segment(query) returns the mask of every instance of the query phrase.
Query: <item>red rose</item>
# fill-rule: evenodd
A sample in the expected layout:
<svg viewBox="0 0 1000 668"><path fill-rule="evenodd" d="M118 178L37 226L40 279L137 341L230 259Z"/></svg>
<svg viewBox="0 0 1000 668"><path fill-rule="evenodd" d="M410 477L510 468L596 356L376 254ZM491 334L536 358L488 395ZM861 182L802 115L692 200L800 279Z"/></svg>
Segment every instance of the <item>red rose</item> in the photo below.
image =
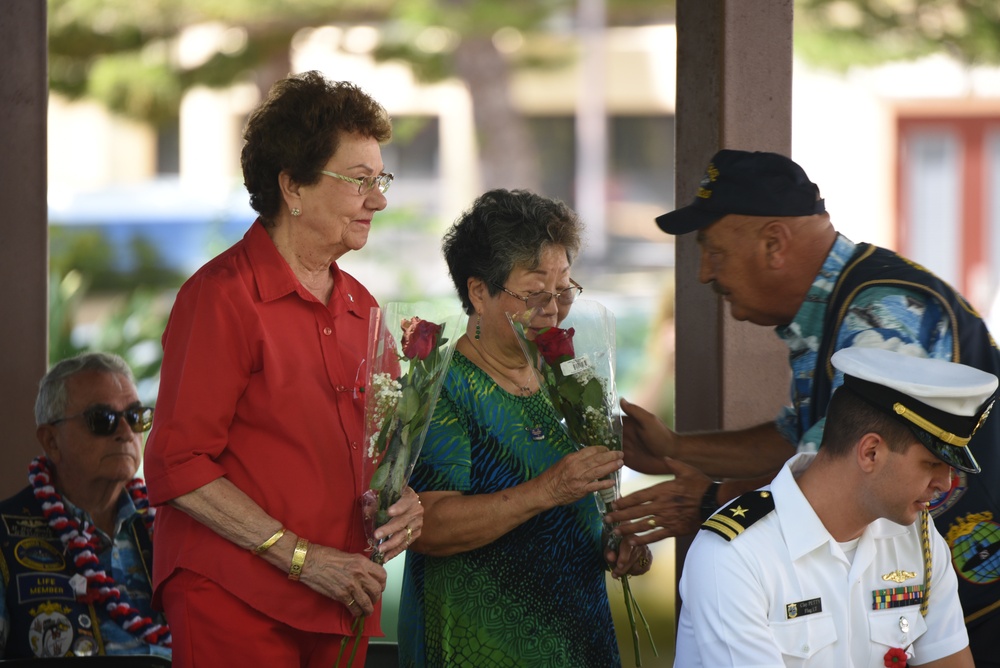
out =
<svg viewBox="0 0 1000 668"><path fill-rule="evenodd" d="M411 320L404 320L402 324L403 332L402 347L403 353L407 358L425 360L437 344L438 336L442 329L441 325L415 317Z"/></svg>
<svg viewBox="0 0 1000 668"><path fill-rule="evenodd" d="M575 354L572 341L575 332L574 328L564 329L553 327L541 331L536 337L534 341L540 353L548 365L556 364L564 357L572 359Z"/></svg>
<svg viewBox="0 0 1000 668"><path fill-rule="evenodd" d="M892 648L884 655L884 666L887 668L906 668L907 664L907 655L905 651L899 648Z"/></svg>

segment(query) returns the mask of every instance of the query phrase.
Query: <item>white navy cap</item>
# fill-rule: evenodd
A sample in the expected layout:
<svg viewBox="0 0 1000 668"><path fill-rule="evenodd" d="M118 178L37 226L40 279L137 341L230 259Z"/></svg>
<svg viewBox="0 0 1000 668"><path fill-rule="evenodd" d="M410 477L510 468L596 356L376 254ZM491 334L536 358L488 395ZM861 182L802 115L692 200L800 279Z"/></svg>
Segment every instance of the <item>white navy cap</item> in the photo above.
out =
<svg viewBox="0 0 1000 668"><path fill-rule="evenodd" d="M958 469L977 474L981 469L967 446L972 436L987 417L996 395L999 380L993 374L965 365L937 359L921 358L882 349L851 347L836 352L831 359L832 365L844 373L844 386L872 405L904 422L924 445L941 460Z"/></svg>

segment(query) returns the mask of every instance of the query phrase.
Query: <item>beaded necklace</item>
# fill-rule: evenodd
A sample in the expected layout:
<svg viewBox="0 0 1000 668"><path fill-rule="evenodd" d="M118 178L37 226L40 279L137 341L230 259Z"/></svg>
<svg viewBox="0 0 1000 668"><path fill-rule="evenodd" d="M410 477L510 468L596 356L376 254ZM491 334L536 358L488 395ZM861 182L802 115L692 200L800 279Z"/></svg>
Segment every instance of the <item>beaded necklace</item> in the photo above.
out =
<svg viewBox="0 0 1000 668"><path fill-rule="evenodd" d="M103 605L113 619L134 636L148 644L169 647L172 639L169 627L165 624L157 624L133 607L126 592L119 588L113 578L103 570L95 571L94 567L99 565L98 553L102 547L95 528L90 522L81 522L67 513L62 497L52 485L48 459L44 456L38 456L30 463L28 479L37 500L41 503L44 516L63 544L66 553L80 577L85 578L87 587L82 591L77 588L77 600L82 603ZM155 510L149 506L145 485L142 479L134 478L126 488L152 539Z"/></svg>

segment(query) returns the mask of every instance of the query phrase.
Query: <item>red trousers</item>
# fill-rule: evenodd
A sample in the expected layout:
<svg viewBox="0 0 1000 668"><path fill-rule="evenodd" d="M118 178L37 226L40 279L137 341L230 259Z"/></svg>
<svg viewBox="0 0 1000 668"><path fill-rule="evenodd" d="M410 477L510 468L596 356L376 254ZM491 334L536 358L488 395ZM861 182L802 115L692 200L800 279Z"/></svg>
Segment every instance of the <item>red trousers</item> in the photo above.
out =
<svg viewBox="0 0 1000 668"><path fill-rule="evenodd" d="M172 632L173 668L218 668L222 666L237 666L244 668L263 666L314 668L346 667L354 642L350 637L340 663L335 664L344 636L303 631L279 622L251 607L210 580L190 571L182 570L174 573L163 586L162 597L164 612ZM363 637L352 662L355 668L364 666L369 638ZM294 601L274 604L294 606Z"/></svg>

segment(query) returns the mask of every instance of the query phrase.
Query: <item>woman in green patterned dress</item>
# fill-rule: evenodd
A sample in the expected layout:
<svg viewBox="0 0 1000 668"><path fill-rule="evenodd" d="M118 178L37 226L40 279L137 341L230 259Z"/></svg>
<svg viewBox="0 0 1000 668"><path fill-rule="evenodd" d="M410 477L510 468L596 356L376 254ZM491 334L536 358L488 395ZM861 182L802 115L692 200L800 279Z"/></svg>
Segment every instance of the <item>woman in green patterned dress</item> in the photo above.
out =
<svg viewBox="0 0 1000 668"><path fill-rule="evenodd" d="M581 288L570 276L570 266L580 246L581 222L566 205L525 191L494 190L482 195L446 234L443 249L455 287L470 318L467 333L460 338L424 445L411 480L425 507L423 533L407 552L399 625L400 665L406 667L468 666L478 668L527 666L608 668L621 665L605 584L605 570L636 575L648 571L651 559L648 548L623 546L619 555L600 553L602 519L591 493L612 486L604 477L622 467L622 454L595 445L577 450L560 427L524 356L505 314L537 308L531 328L554 327L566 316Z"/></svg>

